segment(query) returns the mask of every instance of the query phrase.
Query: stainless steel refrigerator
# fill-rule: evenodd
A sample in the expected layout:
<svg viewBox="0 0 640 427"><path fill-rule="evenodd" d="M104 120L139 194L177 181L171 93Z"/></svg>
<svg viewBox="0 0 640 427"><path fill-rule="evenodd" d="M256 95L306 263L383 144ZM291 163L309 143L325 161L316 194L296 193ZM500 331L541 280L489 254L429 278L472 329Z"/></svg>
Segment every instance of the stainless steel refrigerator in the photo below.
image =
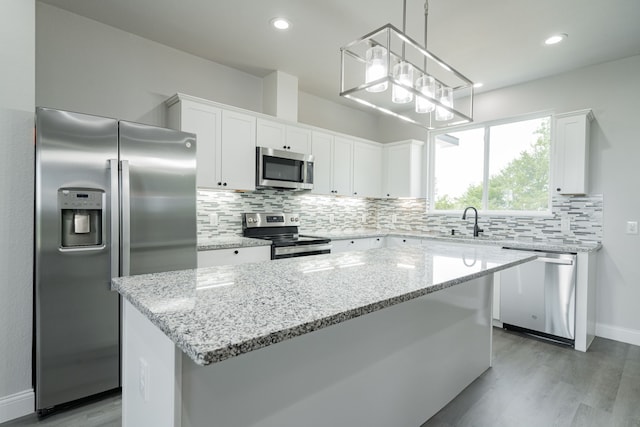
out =
<svg viewBox="0 0 640 427"><path fill-rule="evenodd" d="M36 113L36 180L34 310L34 381L37 412L42 415L69 402L120 388L120 303L118 294L110 290L111 277L196 268L196 143L194 134L83 114L38 107Z"/></svg>

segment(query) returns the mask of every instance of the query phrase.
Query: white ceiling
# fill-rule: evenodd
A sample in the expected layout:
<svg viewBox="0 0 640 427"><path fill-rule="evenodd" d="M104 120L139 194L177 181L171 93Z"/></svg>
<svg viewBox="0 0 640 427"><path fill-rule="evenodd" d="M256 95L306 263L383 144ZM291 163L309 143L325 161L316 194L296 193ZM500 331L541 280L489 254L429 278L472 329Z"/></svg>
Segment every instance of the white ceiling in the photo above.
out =
<svg viewBox="0 0 640 427"><path fill-rule="evenodd" d="M387 23L402 29L402 0L74 0L39 0L47 3L198 56L242 70L261 77L276 69L299 77L299 89L318 96L341 102L339 96L339 47ZM520 83L590 65L640 54L640 0L429 0L428 49L471 79L485 84L483 91ZM407 35L422 42L424 26L423 0L407 0ZM278 32L270 27L269 21L275 16L284 16L293 23L289 32ZM564 43L550 47L542 45L545 37L558 32L570 35Z"/></svg>

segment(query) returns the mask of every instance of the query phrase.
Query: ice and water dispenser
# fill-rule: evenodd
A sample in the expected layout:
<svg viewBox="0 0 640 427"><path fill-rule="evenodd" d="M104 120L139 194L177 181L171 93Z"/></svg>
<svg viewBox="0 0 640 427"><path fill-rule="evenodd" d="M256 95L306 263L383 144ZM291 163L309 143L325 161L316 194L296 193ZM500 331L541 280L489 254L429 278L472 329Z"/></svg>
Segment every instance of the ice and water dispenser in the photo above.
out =
<svg viewBox="0 0 640 427"><path fill-rule="evenodd" d="M61 216L61 237L60 248L82 248L100 246L104 244L103 234L104 200L104 192L100 190L70 189L64 188L58 190L58 204Z"/></svg>

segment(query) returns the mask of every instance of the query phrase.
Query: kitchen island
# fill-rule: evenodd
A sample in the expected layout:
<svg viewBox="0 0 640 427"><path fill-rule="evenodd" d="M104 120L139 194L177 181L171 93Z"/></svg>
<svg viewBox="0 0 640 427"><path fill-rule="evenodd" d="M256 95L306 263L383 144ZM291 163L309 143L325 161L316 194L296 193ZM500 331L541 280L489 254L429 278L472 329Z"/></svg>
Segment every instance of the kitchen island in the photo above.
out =
<svg viewBox="0 0 640 427"><path fill-rule="evenodd" d="M324 426L328 425L419 426L489 367L491 359L491 297L493 272L535 259L535 254L467 244L435 243L427 248L388 248L129 277L114 279L112 287L124 296L123 333L123 426Z"/></svg>

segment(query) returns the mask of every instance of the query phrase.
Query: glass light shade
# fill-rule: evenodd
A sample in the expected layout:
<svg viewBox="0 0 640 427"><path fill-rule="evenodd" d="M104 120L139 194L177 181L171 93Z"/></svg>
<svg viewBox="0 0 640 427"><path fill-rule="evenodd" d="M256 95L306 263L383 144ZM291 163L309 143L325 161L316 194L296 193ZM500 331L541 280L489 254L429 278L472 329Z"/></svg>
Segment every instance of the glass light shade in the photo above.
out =
<svg viewBox="0 0 640 427"><path fill-rule="evenodd" d="M453 92L452 88L445 86L441 86L438 91L438 98L439 102L448 107L453 108ZM451 120L454 115L450 112L441 107L436 107L436 111L435 118L438 121L442 121Z"/></svg>
<svg viewBox="0 0 640 427"><path fill-rule="evenodd" d="M415 88L423 94L432 98L435 98L435 89L436 85L434 77L424 74L416 80ZM435 105L422 97L416 96L415 109L416 113L430 113L435 109Z"/></svg>
<svg viewBox="0 0 640 427"><path fill-rule="evenodd" d="M393 75L395 79L408 86L413 86L413 67L409 63L402 61L393 66ZM395 103L407 103L413 101L413 94L409 91L399 86L394 84L392 94L392 101Z"/></svg>
<svg viewBox="0 0 640 427"><path fill-rule="evenodd" d="M384 77L388 75L387 60L387 50L378 44L367 49L366 54L365 82L369 83ZM388 87L388 82L379 84L365 89L369 92L384 92Z"/></svg>

